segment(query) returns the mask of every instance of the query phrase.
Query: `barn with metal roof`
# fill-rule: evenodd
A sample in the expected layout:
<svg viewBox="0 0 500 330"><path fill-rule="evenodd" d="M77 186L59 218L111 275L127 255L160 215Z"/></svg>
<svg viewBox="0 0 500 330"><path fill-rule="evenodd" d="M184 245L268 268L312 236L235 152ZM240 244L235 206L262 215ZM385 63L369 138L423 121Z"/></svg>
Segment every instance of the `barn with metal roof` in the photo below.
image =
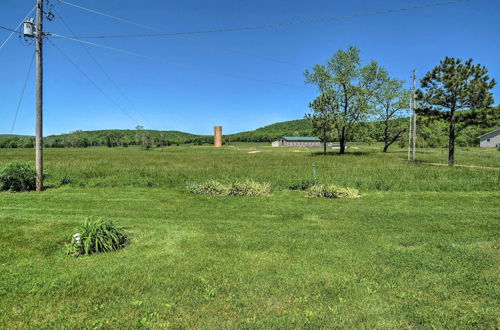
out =
<svg viewBox="0 0 500 330"><path fill-rule="evenodd" d="M314 148L320 148L321 146L321 141L319 138L313 137L305 137L283 136L283 137L276 141L272 143L273 146L282 147L293 147Z"/></svg>

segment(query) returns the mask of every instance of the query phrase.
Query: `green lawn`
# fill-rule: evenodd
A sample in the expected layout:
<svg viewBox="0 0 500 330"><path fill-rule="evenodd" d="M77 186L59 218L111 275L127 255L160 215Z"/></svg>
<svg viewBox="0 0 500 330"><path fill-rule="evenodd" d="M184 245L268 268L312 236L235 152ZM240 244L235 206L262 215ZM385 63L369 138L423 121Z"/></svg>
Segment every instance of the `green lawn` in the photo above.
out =
<svg viewBox="0 0 500 330"><path fill-rule="evenodd" d="M55 186L64 174L75 183L38 193L0 193L0 328L161 328L291 328L500 328L500 202L499 171L479 168L444 168L405 162L403 149L384 155L365 145L347 155L320 156L305 152L241 145L217 150L206 147L141 151L134 149L51 149L46 154L49 183ZM133 242L121 251L96 256L75 258L64 255L63 246L87 216L106 218L126 227ZM230 181L247 177L270 181L275 189L272 195L264 197L213 197L187 194L183 189L186 182L215 178ZM312 162L317 165L319 181L360 188L363 196L357 199L331 200L306 198L304 192L286 190L287 185L299 179L310 179ZM459 162L475 165L499 167L500 153L471 149L461 150ZM15 159L31 159L31 150L0 150L0 164ZM441 160L440 150L428 150L419 155L425 161Z"/></svg>

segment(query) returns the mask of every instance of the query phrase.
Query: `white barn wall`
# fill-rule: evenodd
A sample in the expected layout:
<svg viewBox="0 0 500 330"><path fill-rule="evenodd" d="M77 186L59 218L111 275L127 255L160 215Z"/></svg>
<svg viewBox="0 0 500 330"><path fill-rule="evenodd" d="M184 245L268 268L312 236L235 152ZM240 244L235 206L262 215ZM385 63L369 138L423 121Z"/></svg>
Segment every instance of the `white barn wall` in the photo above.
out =
<svg viewBox="0 0 500 330"><path fill-rule="evenodd" d="M498 145L500 145L500 129L491 132L483 135L479 137L480 139L480 148L494 148Z"/></svg>

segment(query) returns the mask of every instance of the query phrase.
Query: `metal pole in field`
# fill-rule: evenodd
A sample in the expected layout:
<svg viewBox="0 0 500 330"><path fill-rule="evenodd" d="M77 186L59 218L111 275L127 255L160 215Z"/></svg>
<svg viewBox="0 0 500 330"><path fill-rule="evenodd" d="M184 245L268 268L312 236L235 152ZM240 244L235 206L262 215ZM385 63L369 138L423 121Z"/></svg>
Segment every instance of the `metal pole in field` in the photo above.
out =
<svg viewBox="0 0 500 330"><path fill-rule="evenodd" d="M409 124L408 143L408 161L410 161L411 157L411 149L412 131L412 114L413 104L413 100L411 97L410 102L410 109Z"/></svg>
<svg viewBox="0 0 500 330"><path fill-rule="evenodd" d="M412 136L413 114L414 116L413 109L413 103L414 101L413 94L410 98L410 110L409 123L408 142L408 161L411 161L412 141Z"/></svg>
<svg viewBox="0 0 500 330"><path fill-rule="evenodd" d="M416 159L416 139L417 117L415 108L416 108L415 96L416 90L416 70L413 70L413 80L412 101L412 108L413 120L412 141L412 160L415 161Z"/></svg>
<svg viewBox="0 0 500 330"><path fill-rule="evenodd" d="M43 105L42 101L43 95L43 60L42 56L43 36L43 0L37 0L37 10L36 33L36 123L35 138L36 160L36 191L43 191Z"/></svg>

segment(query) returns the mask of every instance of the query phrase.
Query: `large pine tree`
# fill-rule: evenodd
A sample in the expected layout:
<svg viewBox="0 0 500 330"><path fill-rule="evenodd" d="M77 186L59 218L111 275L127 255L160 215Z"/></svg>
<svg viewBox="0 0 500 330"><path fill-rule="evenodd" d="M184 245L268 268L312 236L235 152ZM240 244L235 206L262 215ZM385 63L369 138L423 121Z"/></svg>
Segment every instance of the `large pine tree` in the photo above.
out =
<svg viewBox="0 0 500 330"><path fill-rule="evenodd" d="M498 116L498 109L490 107L494 101L491 90L496 84L495 80L489 78L487 68L478 64L474 66L472 58L464 62L460 59L447 57L421 79L421 90L417 90L417 99L419 103L418 113L429 117L443 119L449 122L449 145L448 164L453 167L455 160L455 143L457 124L463 127L473 124L486 123L489 115Z"/></svg>

